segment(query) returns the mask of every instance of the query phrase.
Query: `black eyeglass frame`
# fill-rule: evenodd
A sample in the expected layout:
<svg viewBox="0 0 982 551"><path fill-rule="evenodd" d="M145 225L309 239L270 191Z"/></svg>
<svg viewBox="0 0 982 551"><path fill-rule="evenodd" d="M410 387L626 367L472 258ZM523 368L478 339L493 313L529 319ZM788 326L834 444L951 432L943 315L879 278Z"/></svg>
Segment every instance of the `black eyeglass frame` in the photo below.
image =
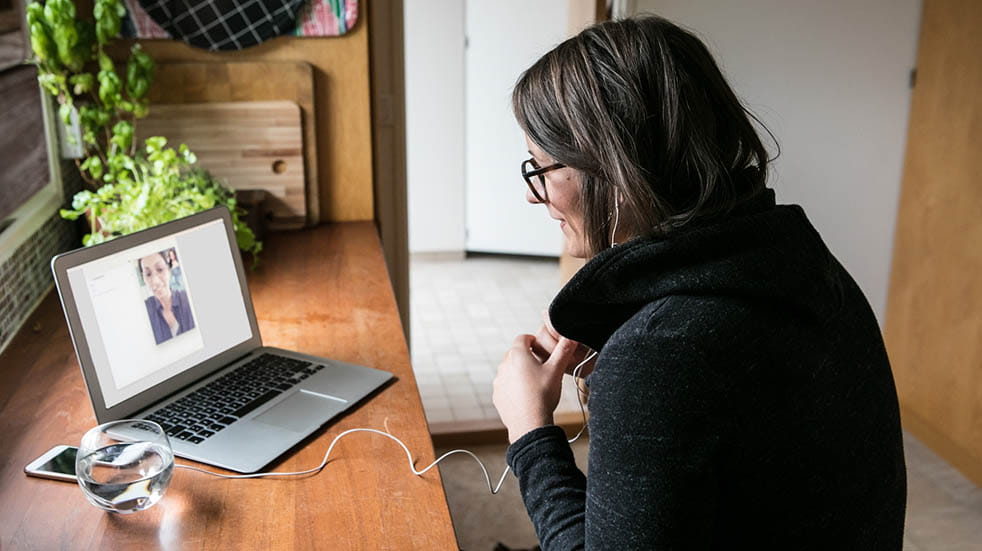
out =
<svg viewBox="0 0 982 551"><path fill-rule="evenodd" d="M534 197L540 202L546 202L548 198L547 188L545 182L544 174L553 170L567 167L561 163L556 163L543 167L538 167L534 159L530 158L522 162L521 167L522 175ZM538 176L542 189L542 195L539 194L532 179ZM532 166L533 170L527 170L526 165Z"/></svg>

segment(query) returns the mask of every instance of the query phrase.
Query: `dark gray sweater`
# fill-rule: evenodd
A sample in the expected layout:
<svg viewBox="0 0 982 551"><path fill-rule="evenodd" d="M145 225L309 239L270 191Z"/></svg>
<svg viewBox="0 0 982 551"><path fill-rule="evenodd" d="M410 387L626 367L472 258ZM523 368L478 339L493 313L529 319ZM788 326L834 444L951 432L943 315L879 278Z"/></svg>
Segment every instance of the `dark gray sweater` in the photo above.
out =
<svg viewBox="0 0 982 551"><path fill-rule="evenodd" d="M674 231L665 237L635 240L598 254L560 291L549 310L558 332L600 351L594 372L589 376L590 444L588 477L577 468L563 432L554 426L533 430L508 448L507 460L519 479L523 498L544 550L595 549L728 549L901 550L904 521L906 481L896 390L877 322L860 289L827 249L799 206L775 206L773 192L769 190L727 218Z"/></svg>

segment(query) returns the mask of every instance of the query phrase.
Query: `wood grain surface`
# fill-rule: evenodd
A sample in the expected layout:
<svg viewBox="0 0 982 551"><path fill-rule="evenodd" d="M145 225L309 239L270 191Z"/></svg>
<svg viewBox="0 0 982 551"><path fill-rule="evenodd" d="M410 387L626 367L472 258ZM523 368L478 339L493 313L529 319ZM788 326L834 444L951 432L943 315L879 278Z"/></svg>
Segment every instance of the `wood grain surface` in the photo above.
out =
<svg viewBox="0 0 982 551"><path fill-rule="evenodd" d="M917 62L917 77L912 99L885 328L885 339L895 374L905 427L973 480L982 486L982 277L982 93L982 33L982 4L976 0L925 0Z"/></svg>
<svg viewBox="0 0 982 551"><path fill-rule="evenodd" d="M210 101L254 101L292 98L275 95L288 92L295 81L281 68L301 62L311 68L314 94L310 111L313 115L312 125L305 116L305 143L312 143L310 131L316 134L317 151L306 158L316 160L316 178L308 172L308 181L320 183L309 188L317 192L317 201L308 200L308 208L317 221L353 221L374 219L370 77L367 16L373 3L359 3L359 23L342 37L280 37L241 51L211 53L174 40L140 40L141 45L162 66L152 93L153 100L168 103ZM164 64L191 62L209 64L204 78L187 78L182 85L169 84L163 72ZM123 40L111 50L115 59L125 59L132 41ZM264 67L246 67L240 63L261 63ZM210 96L209 99L190 99L191 94ZM297 101L306 112L308 108L303 102ZM381 2L378 9L388 9ZM175 97L190 98L178 101Z"/></svg>
<svg viewBox="0 0 982 551"><path fill-rule="evenodd" d="M143 139L153 136L166 136L171 147L184 143L197 155L199 165L232 189L241 190L263 189L268 192L265 208L272 216L269 225L271 229L300 229L307 222L301 110L293 101L250 101L246 102L220 102L181 104L154 104L148 116L137 124L137 137Z"/></svg>
<svg viewBox="0 0 982 551"><path fill-rule="evenodd" d="M25 477L22 467L55 444L76 443L95 422L58 301L51 293L0 358L0 435L5 451L0 457L0 548L5 549L394 549L458 549L438 470L417 478L409 472L404 452L394 442L377 435L357 433L339 441L324 472L298 479L270 480L225 480L178 469L163 500L147 511L129 515L106 514L88 504L75 484ZM374 224L352 222L269 236L261 267L250 275L250 285L264 343L392 371L398 379L345 416L325 427L269 467L291 472L318 464L334 436L352 427L386 428L409 446L419 467L435 459Z"/></svg>
<svg viewBox="0 0 982 551"><path fill-rule="evenodd" d="M271 62L238 61L200 63L188 62L162 63L157 67L154 84L150 92L151 107L149 118L157 119L160 108L167 105L281 100L295 103L300 108L303 136L303 158L306 183L307 181L305 206L308 225L316 225L320 220L320 187L318 183L318 139L316 129L315 99L312 68L308 63L287 61ZM143 134L144 120L137 124L138 133Z"/></svg>

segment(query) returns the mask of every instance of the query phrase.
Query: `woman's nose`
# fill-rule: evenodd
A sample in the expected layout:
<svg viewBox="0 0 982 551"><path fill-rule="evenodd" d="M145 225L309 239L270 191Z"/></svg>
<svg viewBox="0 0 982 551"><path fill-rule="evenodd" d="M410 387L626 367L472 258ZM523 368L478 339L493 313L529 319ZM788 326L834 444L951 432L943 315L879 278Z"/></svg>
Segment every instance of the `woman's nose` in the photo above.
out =
<svg viewBox="0 0 982 551"><path fill-rule="evenodd" d="M532 204L538 204L545 202L539 199L532 193L531 189L527 188L526 191L526 201Z"/></svg>

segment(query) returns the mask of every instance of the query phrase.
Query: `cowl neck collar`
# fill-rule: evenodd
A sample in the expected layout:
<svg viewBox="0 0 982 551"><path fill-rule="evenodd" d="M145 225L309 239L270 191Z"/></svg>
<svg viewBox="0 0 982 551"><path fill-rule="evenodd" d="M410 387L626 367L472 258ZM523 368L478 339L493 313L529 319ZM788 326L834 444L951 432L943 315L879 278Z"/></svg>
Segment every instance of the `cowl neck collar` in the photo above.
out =
<svg viewBox="0 0 982 551"><path fill-rule="evenodd" d="M771 302L798 310L809 316L824 317L840 303L840 284L837 279L836 262L798 205L776 205L774 191L766 189L724 217L694 223L661 235L638 238L603 251L594 257L561 289L550 306L550 319L559 333L599 351L614 331L647 304L675 295L717 296Z"/></svg>

